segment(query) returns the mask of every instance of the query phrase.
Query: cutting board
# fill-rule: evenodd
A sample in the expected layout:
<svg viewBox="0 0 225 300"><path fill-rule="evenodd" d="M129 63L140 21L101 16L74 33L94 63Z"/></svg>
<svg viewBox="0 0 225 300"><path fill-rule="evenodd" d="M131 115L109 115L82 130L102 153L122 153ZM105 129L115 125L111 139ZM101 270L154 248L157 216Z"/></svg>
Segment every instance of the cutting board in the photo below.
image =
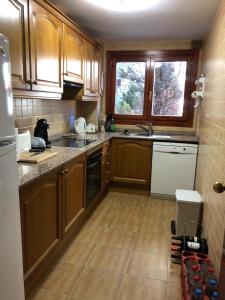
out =
<svg viewBox="0 0 225 300"><path fill-rule="evenodd" d="M51 150L47 150L42 153L38 154L31 152L26 152L20 153L19 160L21 162L31 163L36 164L53 157L58 153Z"/></svg>

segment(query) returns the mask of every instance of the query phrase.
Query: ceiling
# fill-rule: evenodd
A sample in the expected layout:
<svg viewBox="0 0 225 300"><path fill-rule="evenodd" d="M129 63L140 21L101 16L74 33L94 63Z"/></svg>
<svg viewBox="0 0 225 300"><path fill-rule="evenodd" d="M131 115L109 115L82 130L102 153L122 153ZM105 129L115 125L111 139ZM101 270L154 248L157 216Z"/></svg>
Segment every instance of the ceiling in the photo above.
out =
<svg viewBox="0 0 225 300"><path fill-rule="evenodd" d="M209 30L214 16L221 0L161 0L154 6L144 11L140 11L133 13L122 13L107 11L91 4L86 0L49 0L96 38L107 40L149 40L190 39L195 40L204 38ZM107 1L114 1L112 0L104 0Z"/></svg>

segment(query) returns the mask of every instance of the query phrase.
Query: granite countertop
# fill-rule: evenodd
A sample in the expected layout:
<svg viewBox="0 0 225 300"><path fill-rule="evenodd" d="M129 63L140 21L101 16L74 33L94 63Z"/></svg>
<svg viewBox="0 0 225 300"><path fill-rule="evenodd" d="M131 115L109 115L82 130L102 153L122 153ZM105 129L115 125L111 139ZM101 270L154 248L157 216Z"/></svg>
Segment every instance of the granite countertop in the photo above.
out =
<svg viewBox="0 0 225 300"><path fill-rule="evenodd" d="M21 163L17 163L19 175L19 185L20 187L34 180L57 167L84 153L98 146L102 143L114 137L118 138L133 139L140 139L170 142L198 143L198 138L195 136L187 134L173 134L168 138L163 138L151 136L142 136L124 135L120 132L116 132L114 133L104 133L86 134L86 138L97 140L83 148L77 148L59 147L53 146L52 149L58 153L56 156L38 164Z"/></svg>

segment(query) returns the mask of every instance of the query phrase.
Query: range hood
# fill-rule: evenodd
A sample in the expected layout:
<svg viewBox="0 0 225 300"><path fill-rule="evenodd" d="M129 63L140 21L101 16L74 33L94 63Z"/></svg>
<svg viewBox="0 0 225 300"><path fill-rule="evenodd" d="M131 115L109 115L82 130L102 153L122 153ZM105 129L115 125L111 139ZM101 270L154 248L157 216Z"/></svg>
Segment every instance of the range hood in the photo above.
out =
<svg viewBox="0 0 225 300"><path fill-rule="evenodd" d="M64 79L63 84L64 88L70 88L79 89L83 88L83 84L79 83L69 82L71 81L65 81Z"/></svg>

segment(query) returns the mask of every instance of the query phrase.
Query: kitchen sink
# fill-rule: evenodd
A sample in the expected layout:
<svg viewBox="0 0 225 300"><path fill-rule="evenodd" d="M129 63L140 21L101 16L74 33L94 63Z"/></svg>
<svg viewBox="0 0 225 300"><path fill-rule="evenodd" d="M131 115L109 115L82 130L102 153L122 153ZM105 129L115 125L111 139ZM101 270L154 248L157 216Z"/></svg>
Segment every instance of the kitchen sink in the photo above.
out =
<svg viewBox="0 0 225 300"><path fill-rule="evenodd" d="M137 136L143 137L141 136L146 137L153 139L167 139L171 138L171 135L155 134L150 135L146 132L129 132L128 130L124 130L122 134L123 135L130 136L139 137Z"/></svg>
<svg viewBox="0 0 225 300"><path fill-rule="evenodd" d="M150 136L153 138L154 140L154 138L161 139L167 139L173 137L170 135L159 135L161 134L157 135L154 134Z"/></svg>

